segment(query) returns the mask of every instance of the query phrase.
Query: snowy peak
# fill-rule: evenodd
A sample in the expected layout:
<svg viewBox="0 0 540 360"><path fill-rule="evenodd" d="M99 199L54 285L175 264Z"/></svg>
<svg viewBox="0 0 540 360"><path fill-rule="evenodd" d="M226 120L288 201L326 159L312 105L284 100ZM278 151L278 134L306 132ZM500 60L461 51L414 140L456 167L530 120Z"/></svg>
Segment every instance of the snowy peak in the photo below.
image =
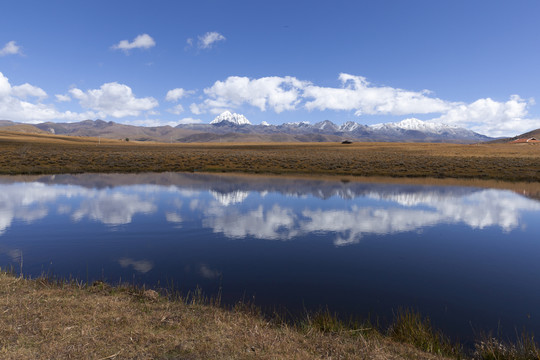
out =
<svg viewBox="0 0 540 360"><path fill-rule="evenodd" d="M459 127L452 126L445 124L427 122L414 118L409 118L395 123L387 123L371 125L370 128L377 130L411 130L423 132L434 133L440 133L444 131L448 131L457 130Z"/></svg>
<svg viewBox="0 0 540 360"><path fill-rule="evenodd" d="M351 132L355 130L360 127L360 124L357 123L352 121L347 121L346 123L342 124L339 128L340 131L347 132Z"/></svg>
<svg viewBox="0 0 540 360"><path fill-rule="evenodd" d="M251 125L250 121L243 115L235 113L232 113L228 111L226 111L216 117L210 124L214 125L224 123L222 122L227 122L231 123L235 125Z"/></svg>
<svg viewBox="0 0 540 360"><path fill-rule="evenodd" d="M326 130L337 131L339 127L332 122L328 120L323 120L325 121L319 122L313 125L316 128L320 130Z"/></svg>

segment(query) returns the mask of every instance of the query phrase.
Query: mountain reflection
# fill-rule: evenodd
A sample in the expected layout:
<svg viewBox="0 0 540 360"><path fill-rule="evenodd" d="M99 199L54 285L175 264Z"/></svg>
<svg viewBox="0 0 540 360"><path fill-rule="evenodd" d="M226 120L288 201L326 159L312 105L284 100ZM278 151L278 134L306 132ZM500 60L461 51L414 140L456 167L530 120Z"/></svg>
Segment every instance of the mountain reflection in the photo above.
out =
<svg viewBox="0 0 540 360"><path fill-rule="evenodd" d="M507 232L525 225L523 218L525 212L540 211L540 203L510 191L465 187L447 187L328 181L323 180L210 175L206 174L175 174L105 175L89 174L85 175L63 175L27 178L2 178L0 182L0 236L5 235L9 227L16 221L29 224L52 215L68 217L72 222L79 222L85 219L107 225L127 225L133 223L135 215L155 216L179 231L187 224L200 222L198 226L232 239L251 239L288 240L315 232L330 233L336 246L357 243L366 235L381 235L418 230L441 224L462 224L474 229L496 226ZM130 266L143 273L151 270L152 264L123 257L119 262L123 268ZM202 272L210 275L210 269Z"/></svg>

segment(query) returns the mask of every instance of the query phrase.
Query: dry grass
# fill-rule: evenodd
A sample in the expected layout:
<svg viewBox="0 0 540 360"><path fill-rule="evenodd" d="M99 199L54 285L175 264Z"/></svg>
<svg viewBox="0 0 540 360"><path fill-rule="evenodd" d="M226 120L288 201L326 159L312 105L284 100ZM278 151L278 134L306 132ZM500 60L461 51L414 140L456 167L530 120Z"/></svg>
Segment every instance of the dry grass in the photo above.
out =
<svg viewBox="0 0 540 360"><path fill-rule="evenodd" d="M502 144L480 145L381 143L357 143L350 145L331 143L302 143L184 144L143 143L110 140L87 138L0 132L0 174L42 174L96 172L170 172L189 171L264 173L269 174L300 174L407 177L436 178L487 179L535 182L540 181L540 146L530 145L523 146Z"/></svg>
<svg viewBox="0 0 540 360"><path fill-rule="evenodd" d="M430 359L441 358L417 350L410 346L394 342L381 336L365 336L361 332L346 330L322 331L313 326L300 328L270 322L241 308L229 310L195 301L170 301L154 292L124 288L112 288L101 283L87 287L64 283L52 283L44 279L28 280L0 272L0 359L213 359Z"/></svg>

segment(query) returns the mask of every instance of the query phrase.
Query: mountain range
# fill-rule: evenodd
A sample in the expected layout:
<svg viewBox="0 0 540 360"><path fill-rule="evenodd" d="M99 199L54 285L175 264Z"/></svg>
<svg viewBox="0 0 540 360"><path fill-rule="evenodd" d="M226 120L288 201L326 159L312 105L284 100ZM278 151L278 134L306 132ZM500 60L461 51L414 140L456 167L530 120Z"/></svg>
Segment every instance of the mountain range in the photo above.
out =
<svg viewBox="0 0 540 360"><path fill-rule="evenodd" d="M259 125L254 125L243 115L226 111L218 116L209 124L181 124L175 127L168 126L146 127L121 124L110 121L96 120L89 120L73 123L62 123L48 122L31 125L4 120L0 120L0 128L5 130L64 135L97 137L143 141L178 142L317 142L350 140L351 141L427 142L474 143L488 141L494 139L466 129L443 124L431 123L412 118L400 122L371 125L365 125L351 121L338 125L328 120L311 124L307 122L286 123L279 125L271 125L264 122Z"/></svg>

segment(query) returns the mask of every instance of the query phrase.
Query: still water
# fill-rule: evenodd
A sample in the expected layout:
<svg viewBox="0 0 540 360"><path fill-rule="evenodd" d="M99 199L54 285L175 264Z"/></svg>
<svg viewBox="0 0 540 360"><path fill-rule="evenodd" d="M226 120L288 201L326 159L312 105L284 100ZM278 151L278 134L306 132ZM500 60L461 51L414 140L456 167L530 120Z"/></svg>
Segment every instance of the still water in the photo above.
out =
<svg viewBox="0 0 540 360"><path fill-rule="evenodd" d="M0 266L12 268L34 277L44 273L90 281L100 279L175 288L185 293L199 287L209 296L220 290L225 303L247 300L268 309L284 307L294 314L326 307L343 315L387 321L399 307L411 307L430 317L436 326L464 340L486 328L510 335L524 328L540 334L540 202L511 191L468 187L447 187L366 183L302 179L167 173L131 175L68 175L0 178Z"/></svg>

